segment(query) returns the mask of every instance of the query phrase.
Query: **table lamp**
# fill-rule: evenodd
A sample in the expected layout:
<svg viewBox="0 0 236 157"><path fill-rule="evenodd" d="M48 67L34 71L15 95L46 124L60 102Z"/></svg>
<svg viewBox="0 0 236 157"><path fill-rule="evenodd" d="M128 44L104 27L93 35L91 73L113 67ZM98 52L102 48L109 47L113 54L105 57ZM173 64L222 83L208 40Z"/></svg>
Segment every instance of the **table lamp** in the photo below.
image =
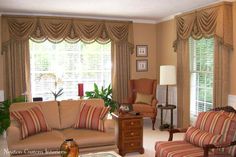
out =
<svg viewBox="0 0 236 157"><path fill-rule="evenodd" d="M168 86L171 85L175 85L176 83L176 70L175 66L171 65L163 65L161 66L160 67L160 85L166 85L166 106L168 106Z"/></svg>

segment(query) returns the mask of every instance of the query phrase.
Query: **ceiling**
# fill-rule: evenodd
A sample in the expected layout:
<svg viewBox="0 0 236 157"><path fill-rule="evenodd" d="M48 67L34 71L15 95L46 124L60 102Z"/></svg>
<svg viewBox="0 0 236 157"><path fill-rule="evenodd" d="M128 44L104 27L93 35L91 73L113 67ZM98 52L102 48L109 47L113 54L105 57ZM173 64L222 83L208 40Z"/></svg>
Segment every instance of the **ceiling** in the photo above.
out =
<svg viewBox="0 0 236 157"><path fill-rule="evenodd" d="M111 19L124 20L131 20L135 22L146 22L155 23L159 21L182 12L188 11L197 8L211 4L220 1L218 0L55 0L0 0L0 13L3 14L41 15L66 16L76 17L95 18Z"/></svg>

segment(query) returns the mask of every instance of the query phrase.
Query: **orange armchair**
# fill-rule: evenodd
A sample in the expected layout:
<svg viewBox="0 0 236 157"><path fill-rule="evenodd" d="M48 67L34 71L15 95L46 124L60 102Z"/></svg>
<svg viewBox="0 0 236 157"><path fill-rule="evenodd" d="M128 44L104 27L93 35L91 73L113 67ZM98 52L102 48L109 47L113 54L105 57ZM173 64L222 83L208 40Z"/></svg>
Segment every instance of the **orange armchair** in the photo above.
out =
<svg viewBox="0 0 236 157"><path fill-rule="evenodd" d="M156 105L158 101L157 102L156 95L157 81L155 80L143 78L142 79L130 80L129 83L129 98L125 99L124 102L132 104L133 109L135 112L139 112L141 114L145 117L147 117L151 118L152 122L152 129L155 130L155 124L157 112ZM151 103L149 104L140 102L136 102L137 94L138 93L150 96L152 97L151 99Z"/></svg>

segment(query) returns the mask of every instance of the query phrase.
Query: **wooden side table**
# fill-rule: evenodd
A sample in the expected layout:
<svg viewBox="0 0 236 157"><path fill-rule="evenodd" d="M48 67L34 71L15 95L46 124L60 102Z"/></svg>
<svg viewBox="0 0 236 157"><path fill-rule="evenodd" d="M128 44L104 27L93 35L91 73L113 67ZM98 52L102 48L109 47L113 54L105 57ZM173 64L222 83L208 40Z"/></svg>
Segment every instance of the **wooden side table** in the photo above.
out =
<svg viewBox="0 0 236 157"><path fill-rule="evenodd" d="M161 127L163 124L163 110L170 110L171 112L170 128L171 129L173 129L173 110L177 108L176 107L175 105L166 105L168 106L164 105L158 105L158 107L161 111Z"/></svg>
<svg viewBox="0 0 236 157"><path fill-rule="evenodd" d="M126 113L127 114L118 114L112 113L113 118L116 119L116 133L117 143L119 150L119 154L123 156L127 153L134 152L138 152L142 154L144 153L143 142L143 116L139 115L134 115Z"/></svg>

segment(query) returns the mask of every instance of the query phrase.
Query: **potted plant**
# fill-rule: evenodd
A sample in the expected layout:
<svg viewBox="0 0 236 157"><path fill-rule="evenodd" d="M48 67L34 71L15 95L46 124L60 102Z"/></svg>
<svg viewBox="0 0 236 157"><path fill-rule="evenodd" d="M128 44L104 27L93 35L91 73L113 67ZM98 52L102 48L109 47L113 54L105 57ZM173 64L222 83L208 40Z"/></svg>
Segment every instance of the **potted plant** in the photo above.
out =
<svg viewBox="0 0 236 157"><path fill-rule="evenodd" d="M9 110L10 106L12 103L21 102L25 102L25 96L20 96L16 98L11 100L6 100L1 103L0 104L0 135L3 135L4 131L8 130L7 129L10 125L10 114Z"/></svg>
<svg viewBox="0 0 236 157"><path fill-rule="evenodd" d="M107 88L105 88L102 86L100 90L95 82L94 85L94 89L93 91L89 91L85 92L85 96L89 98L89 99L94 98L99 98L103 99L106 107L110 107L110 112L114 112L117 108L117 104L116 102L112 100L112 89L110 84Z"/></svg>

